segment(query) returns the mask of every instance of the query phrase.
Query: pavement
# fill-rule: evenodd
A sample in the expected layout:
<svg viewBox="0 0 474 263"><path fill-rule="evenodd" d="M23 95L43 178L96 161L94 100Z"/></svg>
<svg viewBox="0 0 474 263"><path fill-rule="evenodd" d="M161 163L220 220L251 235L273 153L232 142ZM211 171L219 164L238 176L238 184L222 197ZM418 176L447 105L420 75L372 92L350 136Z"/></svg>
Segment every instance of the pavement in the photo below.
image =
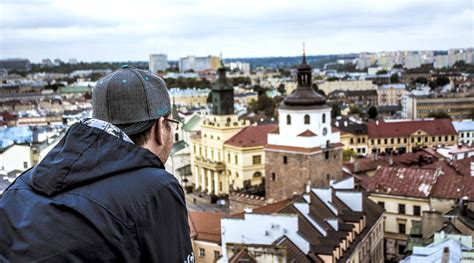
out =
<svg viewBox="0 0 474 263"><path fill-rule="evenodd" d="M200 197L198 192L194 192L189 194L187 192L185 195L188 211L203 211L224 212L228 212L228 204L224 205L224 206L216 204L211 204L208 198L207 199L203 196L204 197Z"/></svg>

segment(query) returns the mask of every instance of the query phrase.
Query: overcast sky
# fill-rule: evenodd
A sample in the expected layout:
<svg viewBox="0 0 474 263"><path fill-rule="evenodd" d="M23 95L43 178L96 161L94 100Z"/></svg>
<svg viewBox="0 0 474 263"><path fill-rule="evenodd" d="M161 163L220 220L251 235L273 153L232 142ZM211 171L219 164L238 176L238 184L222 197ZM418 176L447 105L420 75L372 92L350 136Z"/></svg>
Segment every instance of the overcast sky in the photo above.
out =
<svg viewBox="0 0 474 263"><path fill-rule="evenodd" d="M444 50L451 48L474 46L474 0L397 0L391 1L379 0L353 1L325 0L290 0L284 1L268 0L216 0L172 0L168 1L150 0L0 0L0 58L22 57L37 62L44 58L59 58L65 60L74 57L81 61L105 61L148 60L149 53L166 53L170 60L189 55L203 56L222 52L224 57L296 56L301 54L301 43L305 41L307 53L311 55L334 54L368 51L419 50Z"/></svg>

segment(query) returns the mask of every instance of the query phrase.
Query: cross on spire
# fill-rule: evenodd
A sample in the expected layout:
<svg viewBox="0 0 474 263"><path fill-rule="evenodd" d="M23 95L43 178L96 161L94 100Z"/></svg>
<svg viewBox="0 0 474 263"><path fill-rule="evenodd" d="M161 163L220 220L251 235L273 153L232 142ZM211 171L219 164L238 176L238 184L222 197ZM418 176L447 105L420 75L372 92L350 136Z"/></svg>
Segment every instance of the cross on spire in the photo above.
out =
<svg viewBox="0 0 474 263"><path fill-rule="evenodd" d="M305 64L306 62L305 46L305 42L303 42L303 59L302 63Z"/></svg>

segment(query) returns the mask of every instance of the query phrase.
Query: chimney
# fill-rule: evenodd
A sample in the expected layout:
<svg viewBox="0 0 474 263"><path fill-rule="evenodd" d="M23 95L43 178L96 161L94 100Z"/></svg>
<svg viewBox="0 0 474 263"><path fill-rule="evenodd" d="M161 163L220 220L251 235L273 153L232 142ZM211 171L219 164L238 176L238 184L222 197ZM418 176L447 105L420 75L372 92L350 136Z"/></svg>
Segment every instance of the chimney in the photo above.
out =
<svg viewBox="0 0 474 263"><path fill-rule="evenodd" d="M450 251L449 253L449 247L444 247L443 249L442 260L441 258L441 263L447 263L451 262L449 260L450 256L449 258Z"/></svg>
<svg viewBox="0 0 474 263"><path fill-rule="evenodd" d="M38 129L36 126L34 126L30 129L32 129L32 143L37 143L39 142L38 135L39 134Z"/></svg>
<svg viewBox="0 0 474 263"><path fill-rule="evenodd" d="M357 159L354 163L353 169L355 174L356 173L359 172L359 162Z"/></svg>
<svg viewBox="0 0 474 263"><path fill-rule="evenodd" d="M469 198L466 196L464 196L461 200L461 215L466 216L467 216L467 212L469 203Z"/></svg>

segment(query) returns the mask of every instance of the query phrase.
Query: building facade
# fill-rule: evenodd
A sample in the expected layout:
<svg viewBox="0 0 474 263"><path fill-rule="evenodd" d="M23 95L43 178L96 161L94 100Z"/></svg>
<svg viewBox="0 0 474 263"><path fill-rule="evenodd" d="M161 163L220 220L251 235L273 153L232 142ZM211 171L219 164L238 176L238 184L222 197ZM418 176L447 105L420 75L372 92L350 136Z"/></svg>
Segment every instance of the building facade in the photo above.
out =
<svg viewBox="0 0 474 263"><path fill-rule="evenodd" d="M386 84L378 87L377 93L378 95L378 105L382 106L397 105L401 105L401 102L403 97L407 92L405 84Z"/></svg>
<svg viewBox="0 0 474 263"><path fill-rule="evenodd" d="M453 124L455 128L458 133L458 143L459 143L467 145L474 145L474 121L470 120L464 120L466 121L453 122Z"/></svg>
<svg viewBox="0 0 474 263"><path fill-rule="evenodd" d="M220 58L216 56L199 57L193 56L187 56L189 57L180 58L179 61L179 68L180 72L184 72L191 71L198 72L203 71L210 70L214 71L218 69L220 65Z"/></svg>
<svg viewBox="0 0 474 263"><path fill-rule="evenodd" d="M155 74L159 71L165 71L168 67L168 59L166 54L150 54L149 59L149 69L151 73Z"/></svg>
<svg viewBox="0 0 474 263"><path fill-rule="evenodd" d="M376 121L367 123L368 135L368 153L383 153L390 154L394 152L400 153L411 152L415 149L420 148L429 148L442 145L453 145L457 144L457 132L449 119L433 119L431 120L407 121L406 120L398 121Z"/></svg>
<svg viewBox="0 0 474 263"><path fill-rule="evenodd" d="M425 118L429 117L429 113L436 113L443 112L448 114L452 118L458 120L471 118L474 111L474 97L470 97L462 94L457 94L450 96L409 96L405 99L407 100L404 110L406 112L407 118L414 119Z"/></svg>

